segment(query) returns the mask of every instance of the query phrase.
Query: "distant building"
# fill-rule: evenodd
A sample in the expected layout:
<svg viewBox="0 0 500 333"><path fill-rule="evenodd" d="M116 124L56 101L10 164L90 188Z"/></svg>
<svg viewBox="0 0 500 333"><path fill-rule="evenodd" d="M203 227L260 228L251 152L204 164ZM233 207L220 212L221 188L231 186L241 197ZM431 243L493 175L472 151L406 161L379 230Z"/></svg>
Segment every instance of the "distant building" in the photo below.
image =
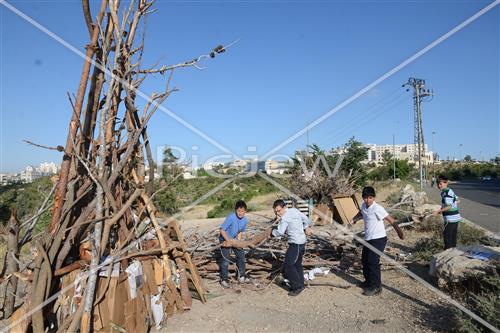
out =
<svg viewBox="0 0 500 333"><path fill-rule="evenodd" d="M205 162L203 166L204 169L207 170L213 170L215 167L220 166L224 166L225 164L224 162L216 161L212 161L208 162Z"/></svg>
<svg viewBox="0 0 500 333"><path fill-rule="evenodd" d="M287 169L287 166L286 161L268 160L266 161L265 162L265 172L268 174L284 174Z"/></svg>
<svg viewBox="0 0 500 333"><path fill-rule="evenodd" d="M43 176L42 172L37 168L33 166L30 165L26 167L24 171L22 171L20 175L20 179L22 182L29 183L33 182L33 180L40 178Z"/></svg>
<svg viewBox="0 0 500 333"><path fill-rule="evenodd" d="M230 165L231 167L240 168L245 168L247 165L248 164L252 162L248 160L236 159L238 160L234 160Z"/></svg>
<svg viewBox="0 0 500 333"><path fill-rule="evenodd" d="M58 173L60 168L59 165L53 162L43 162L45 163L41 163L39 168L40 172L44 175L51 175L56 174Z"/></svg>
<svg viewBox="0 0 500 333"><path fill-rule="evenodd" d="M377 164L383 163L383 156L386 151L388 152L398 160L407 160L411 163L418 163L418 145L412 144L398 144L394 145L390 144L381 145L371 144L366 144L365 147L368 148L367 157L364 161L366 163L373 162ZM428 150L427 144L424 144L424 151L423 164L426 165L432 164L434 159L434 153Z"/></svg>
<svg viewBox="0 0 500 333"><path fill-rule="evenodd" d="M398 160L407 160L411 163L418 164L418 145L412 144L398 144L394 145L390 144L381 145L373 144L364 144L363 146L368 149L366 158L361 163L374 163L379 165L383 163L383 157L385 152L388 152ZM428 149L427 144L424 144L424 150L425 152L423 160L424 165L428 165L434 163L434 153ZM346 148L338 148L332 150L332 153L339 154L346 154Z"/></svg>

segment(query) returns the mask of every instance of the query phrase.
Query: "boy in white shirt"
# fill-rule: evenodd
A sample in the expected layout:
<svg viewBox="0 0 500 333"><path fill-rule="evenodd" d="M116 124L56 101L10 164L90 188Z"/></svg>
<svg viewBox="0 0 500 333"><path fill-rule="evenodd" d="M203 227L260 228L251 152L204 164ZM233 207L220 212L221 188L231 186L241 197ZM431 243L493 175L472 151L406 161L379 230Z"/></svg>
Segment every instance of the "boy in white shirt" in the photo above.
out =
<svg viewBox="0 0 500 333"><path fill-rule="evenodd" d="M393 217L389 215L383 207L375 202L375 191L373 187L365 187L362 192L363 202L360 210L349 223L353 224L362 218L364 220L365 240L381 252L384 251L387 241L387 235L385 230L384 221L389 222L398 234L399 238L404 239L403 231L397 225ZM381 286L380 256L365 246L363 246L362 257L363 273L365 280L360 286L364 289L363 295L370 296L380 294L382 290Z"/></svg>

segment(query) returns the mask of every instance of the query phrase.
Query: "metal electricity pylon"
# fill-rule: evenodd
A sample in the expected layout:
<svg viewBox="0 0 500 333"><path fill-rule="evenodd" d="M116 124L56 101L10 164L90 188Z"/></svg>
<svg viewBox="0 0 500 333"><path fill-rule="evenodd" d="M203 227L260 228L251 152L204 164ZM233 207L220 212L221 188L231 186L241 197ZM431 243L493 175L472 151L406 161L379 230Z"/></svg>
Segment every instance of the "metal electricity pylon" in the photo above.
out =
<svg viewBox="0 0 500 333"><path fill-rule="evenodd" d="M414 94L414 143L418 148L415 152L415 160L418 161L420 177L420 185L421 189L423 188L424 174L424 168L423 164L425 157L425 149L424 142L423 125L421 107L421 102L427 97L433 96L433 92L428 89L425 89L425 80L416 78L409 78L407 82L402 86L412 86Z"/></svg>

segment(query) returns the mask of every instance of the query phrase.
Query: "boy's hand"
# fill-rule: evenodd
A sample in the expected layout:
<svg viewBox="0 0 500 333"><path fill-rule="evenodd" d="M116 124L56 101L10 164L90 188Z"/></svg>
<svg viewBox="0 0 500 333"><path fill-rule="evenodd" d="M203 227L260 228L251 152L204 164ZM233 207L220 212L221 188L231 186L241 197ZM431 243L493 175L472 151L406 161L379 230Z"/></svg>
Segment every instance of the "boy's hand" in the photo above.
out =
<svg viewBox="0 0 500 333"><path fill-rule="evenodd" d="M442 212L439 210L432 212L433 217L434 216L437 216Z"/></svg>
<svg viewBox="0 0 500 333"><path fill-rule="evenodd" d="M311 236L313 233L311 228L309 227L308 227L303 231L305 231L305 235L307 236Z"/></svg>
<svg viewBox="0 0 500 333"><path fill-rule="evenodd" d="M404 240L404 234L402 230L398 225L394 223L393 225L392 225L398 235L398 237L402 240Z"/></svg>

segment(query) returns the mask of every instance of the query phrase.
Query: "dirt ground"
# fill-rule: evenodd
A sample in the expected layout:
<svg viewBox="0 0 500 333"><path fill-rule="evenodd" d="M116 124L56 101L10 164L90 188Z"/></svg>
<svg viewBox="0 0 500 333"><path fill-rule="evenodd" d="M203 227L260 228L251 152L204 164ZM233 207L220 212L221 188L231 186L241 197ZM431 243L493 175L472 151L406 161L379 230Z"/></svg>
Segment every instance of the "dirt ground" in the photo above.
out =
<svg viewBox="0 0 500 333"><path fill-rule="evenodd" d="M451 308L436 295L398 270L387 266L382 272L383 290L381 295L370 297L362 296L362 290L355 285L363 279L360 271L349 271L345 273L337 269L325 277L319 277L316 281L326 281L350 287L346 289L327 286L309 286L303 293L296 297L290 297L284 289L274 283L241 285L235 283L231 289L222 289L217 281L204 280L209 293L209 301L205 304L195 300L191 309L181 315L177 314L167 320L166 330L178 332L369 332L425 332L448 331L451 317ZM388 251L394 250L409 253L415 242L426 234L408 230L404 241L399 240L394 232L389 233ZM217 228L223 219L198 219L182 221L182 227L186 233L205 232ZM428 267L413 266L410 268L425 277ZM272 209L253 212L260 215L272 216ZM380 203L391 190L379 194ZM269 195L262 204L275 198ZM260 217L249 214L250 221Z"/></svg>

